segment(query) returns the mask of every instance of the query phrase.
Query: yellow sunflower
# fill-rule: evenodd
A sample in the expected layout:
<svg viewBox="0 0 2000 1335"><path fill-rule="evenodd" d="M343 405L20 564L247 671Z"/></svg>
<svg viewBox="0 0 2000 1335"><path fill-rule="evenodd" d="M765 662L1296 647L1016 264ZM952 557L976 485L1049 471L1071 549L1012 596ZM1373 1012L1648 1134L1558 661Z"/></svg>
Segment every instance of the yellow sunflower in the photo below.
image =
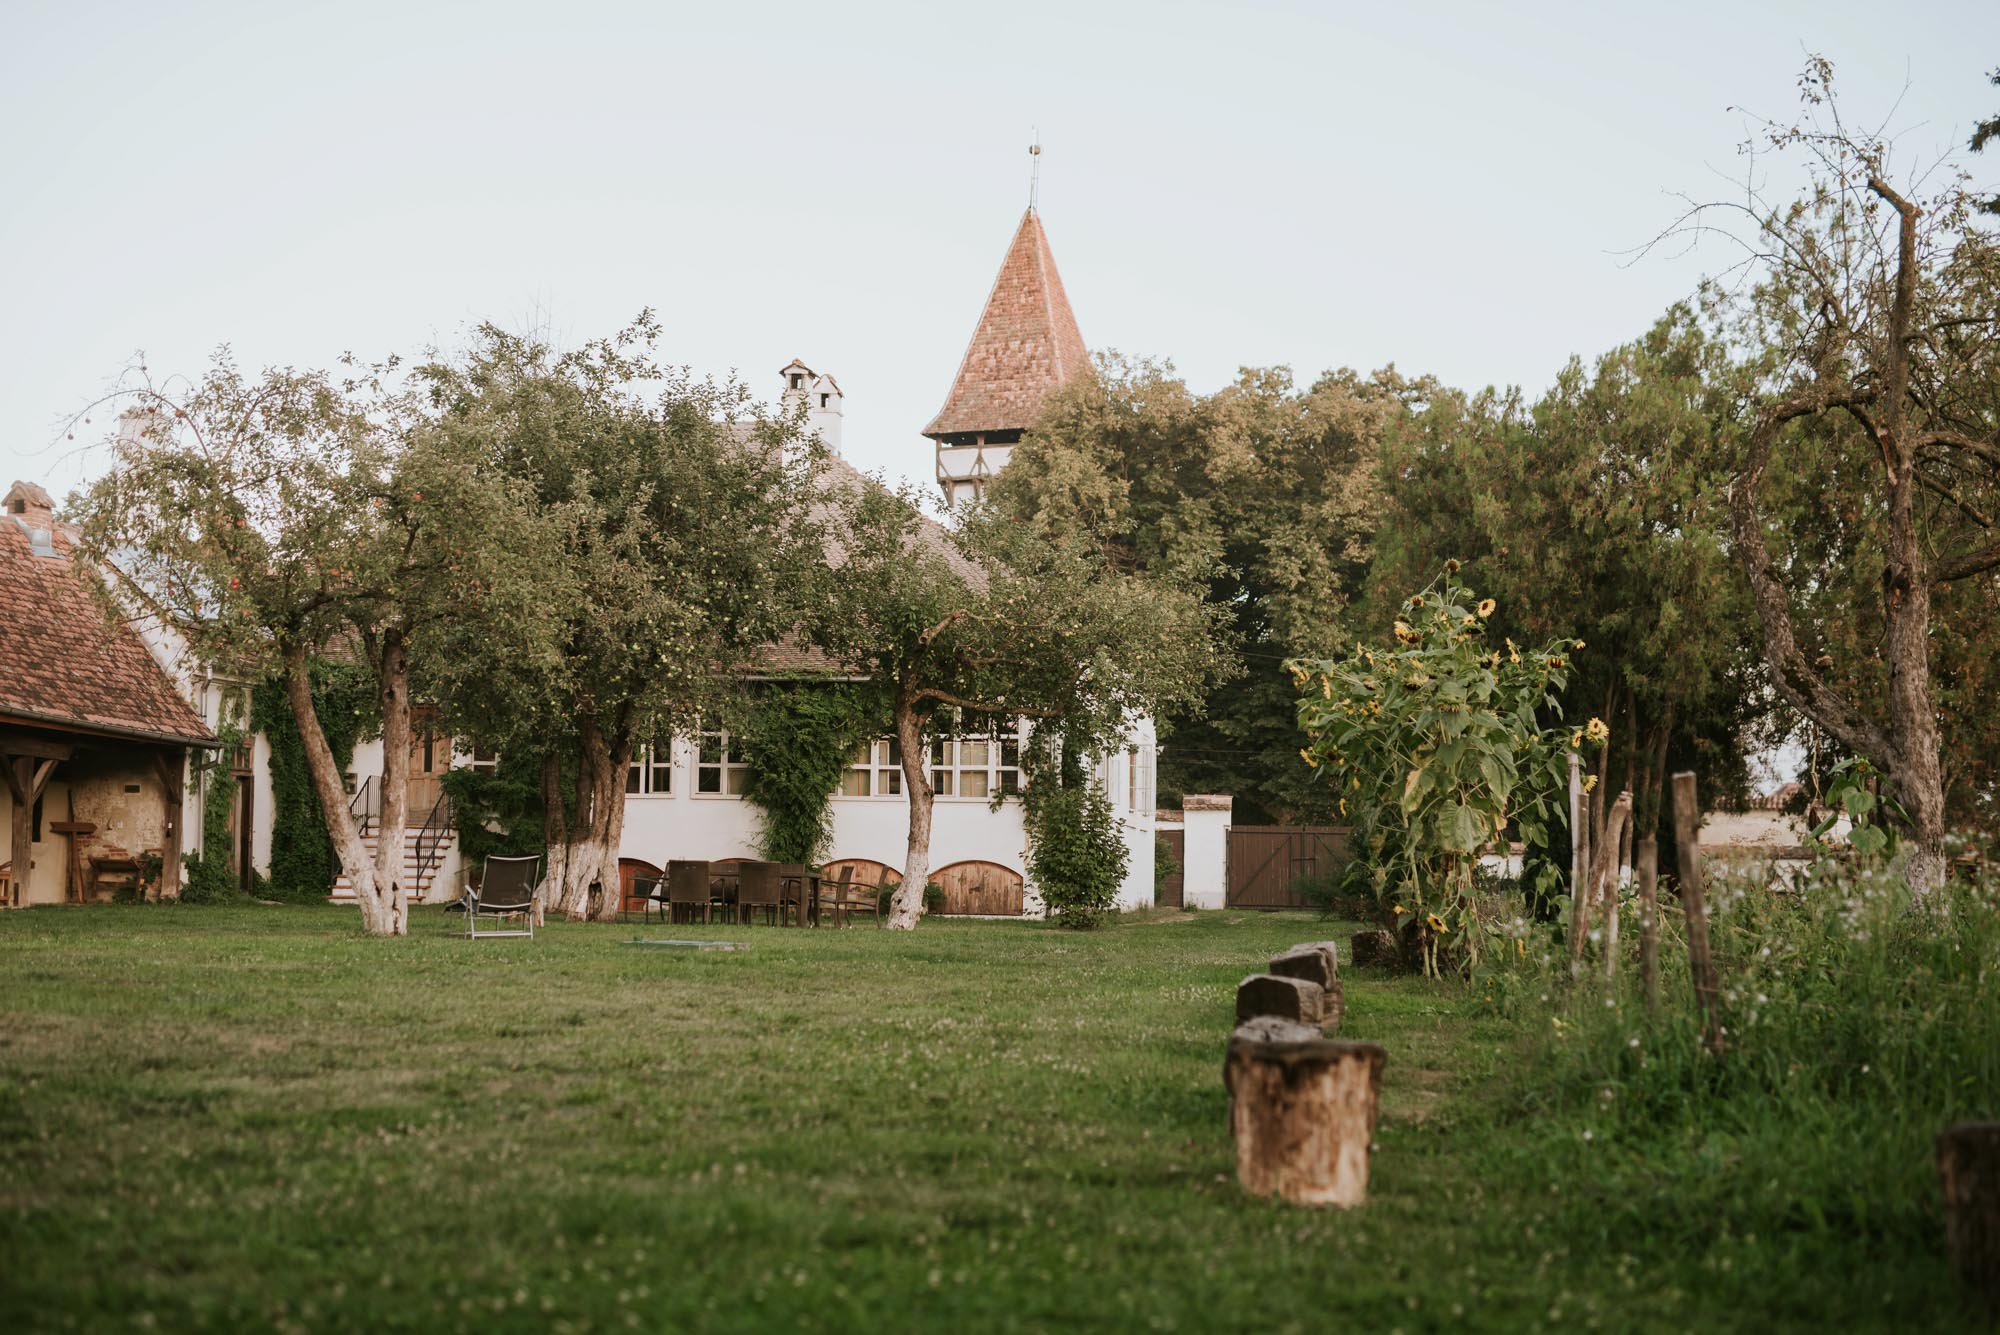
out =
<svg viewBox="0 0 2000 1335"><path fill-rule="evenodd" d="M1476 609L1477 615L1482 619L1490 617L1497 607L1496 600L1491 597L1481 600Z"/></svg>

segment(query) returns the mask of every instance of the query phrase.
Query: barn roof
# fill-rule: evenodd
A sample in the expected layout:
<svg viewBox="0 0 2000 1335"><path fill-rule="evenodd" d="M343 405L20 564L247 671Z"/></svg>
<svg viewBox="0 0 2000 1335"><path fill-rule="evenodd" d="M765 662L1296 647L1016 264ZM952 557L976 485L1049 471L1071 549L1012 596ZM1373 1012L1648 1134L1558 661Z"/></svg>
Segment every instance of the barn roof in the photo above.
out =
<svg viewBox="0 0 2000 1335"><path fill-rule="evenodd" d="M1089 369L1088 351L1079 332L1037 211L1031 207L1023 216L990 293L943 408L921 434L933 438L961 434L1026 429L1035 422L1046 394Z"/></svg>
<svg viewBox="0 0 2000 1335"><path fill-rule="evenodd" d="M45 490L19 481L6 494L5 513L0 513L0 662L0 719L87 733L178 743L214 744L214 735L175 687L133 629L110 621L90 583L97 577L73 555L74 529L55 521ZM14 513L16 500L26 503L21 513Z"/></svg>

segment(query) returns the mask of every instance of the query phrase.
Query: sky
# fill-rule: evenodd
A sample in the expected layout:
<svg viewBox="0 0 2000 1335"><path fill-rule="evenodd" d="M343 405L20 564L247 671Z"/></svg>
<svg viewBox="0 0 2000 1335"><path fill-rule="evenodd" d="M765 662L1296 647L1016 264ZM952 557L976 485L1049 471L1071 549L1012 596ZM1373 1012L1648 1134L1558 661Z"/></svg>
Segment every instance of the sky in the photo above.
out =
<svg viewBox="0 0 2000 1335"><path fill-rule="evenodd" d="M1728 257L1719 252L1633 254L1694 198L1738 193L1751 114L1789 117L1807 52L1830 56L1850 115L1893 125L1911 162L1963 147L1974 119L2000 112L2000 4L1970 2L1429 5L1229 3L899 5L600 3L109 4L7 0L0 7L0 478L41 480L59 497L104 467L101 412L70 441L65 424L142 353L154 376L198 375L220 344L250 367L449 347L486 319L575 345L653 307L666 327L663 358L777 394L777 369L794 357L838 377L846 393L845 454L860 467L928 483L933 457L919 431L941 404L1028 194L1029 142L1043 143L1040 211L1087 344L1172 361L1198 391L1225 385L1243 365L1426 371L1458 385L1547 385L1571 354L1592 355L1634 336ZM2000 180L2000 153L1989 152L1976 174Z"/></svg>

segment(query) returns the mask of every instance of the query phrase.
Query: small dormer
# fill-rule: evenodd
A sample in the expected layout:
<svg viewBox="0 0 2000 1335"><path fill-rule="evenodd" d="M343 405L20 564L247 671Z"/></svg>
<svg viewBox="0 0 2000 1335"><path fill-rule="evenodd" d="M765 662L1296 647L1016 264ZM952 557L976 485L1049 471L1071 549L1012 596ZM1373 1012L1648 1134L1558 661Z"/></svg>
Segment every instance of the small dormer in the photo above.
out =
<svg viewBox="0 0 2000 1335"><path fill-rule="evenodd" d="M825 446L836 454L840 452L843 410L841 389L832 375L819 373L796 358L781 370L781 398L786 407L802 403L806 411L807 430L817 435Z"/></svg>

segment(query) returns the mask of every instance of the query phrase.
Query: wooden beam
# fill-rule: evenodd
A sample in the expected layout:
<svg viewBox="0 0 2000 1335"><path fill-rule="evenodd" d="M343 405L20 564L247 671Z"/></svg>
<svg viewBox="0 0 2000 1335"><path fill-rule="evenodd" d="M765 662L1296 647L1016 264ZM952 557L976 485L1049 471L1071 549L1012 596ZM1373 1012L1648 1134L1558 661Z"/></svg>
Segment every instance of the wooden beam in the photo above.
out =
<svg viewBox="0 0 2000 1335"><path fill-rule="evenodd" d="M25 771L28 762L5 758L0 764L0 769L5 771L8 786L13 795L9 852L11 863L9 886L10 902L15 905L25 902L33 864L32 851L32 802L23 798L23 789L27 774L16 774L17 767Z"/></svg>
<svg viewBox="0 0 2000 1335"><path fill-rule="evenodd" d="M72 744L48 740L16 729L0 729L0 754L11 756L30 756L61 761L71 759L75 749Z"/></svg>

